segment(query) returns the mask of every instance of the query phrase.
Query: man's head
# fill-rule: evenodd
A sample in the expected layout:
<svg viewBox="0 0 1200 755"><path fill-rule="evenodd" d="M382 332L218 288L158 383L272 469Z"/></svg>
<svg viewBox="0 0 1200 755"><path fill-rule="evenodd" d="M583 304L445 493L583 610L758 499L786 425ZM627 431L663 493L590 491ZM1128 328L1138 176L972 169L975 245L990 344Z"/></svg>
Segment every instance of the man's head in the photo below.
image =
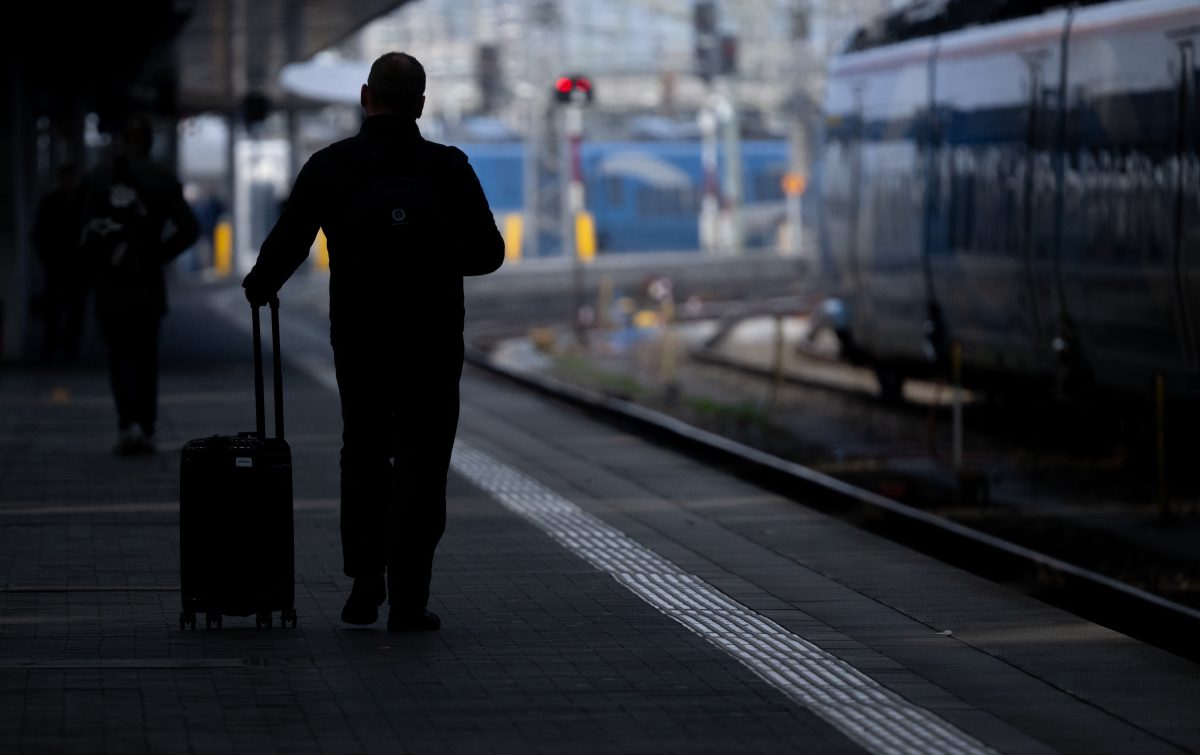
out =
<svg viewBox="0 0 1200 755"><path fill-rule="evenodd" d="M389 52L377 59L371 67L367 82L362 88L360 98L367 115L397 114L409 116L415 120L420 117L423 109L426 78L422 65L412 56L402 52Z"/></svg>

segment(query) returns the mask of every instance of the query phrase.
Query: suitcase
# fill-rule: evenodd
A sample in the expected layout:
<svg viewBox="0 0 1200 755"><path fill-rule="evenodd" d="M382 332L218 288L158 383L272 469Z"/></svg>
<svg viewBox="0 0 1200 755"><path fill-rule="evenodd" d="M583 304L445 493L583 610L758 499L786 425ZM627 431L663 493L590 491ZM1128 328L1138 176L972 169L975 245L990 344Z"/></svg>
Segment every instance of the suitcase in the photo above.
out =
<svg viewBox="0 0 1200 755"><path fill-rule="evenodd" d="M261 334L259 308L252 307L256 413L256 431L190 440L182 449L180 484L180 564L182 609L179 626L195 628L197 614L204 614L206 627L221 627L223 616L256 616L256 627L273 627L273 612L280 611L281 626L298 624L294 603L294 556L292 466L290 449L284 438L282 385L277 298L271 301L275 438L266 438Z"/></svg>

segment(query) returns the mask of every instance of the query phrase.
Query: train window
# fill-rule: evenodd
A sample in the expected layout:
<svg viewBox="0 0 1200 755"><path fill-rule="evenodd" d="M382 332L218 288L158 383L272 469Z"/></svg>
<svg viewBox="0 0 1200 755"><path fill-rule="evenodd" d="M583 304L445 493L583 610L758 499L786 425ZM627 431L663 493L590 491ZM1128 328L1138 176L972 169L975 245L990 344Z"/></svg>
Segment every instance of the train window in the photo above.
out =
<svg viewBox="0 0 1200 755"><path fill-rule="evenodd" d="M950 227L949 231L951 251L960 253L976 251L970 248L974 240L974 178L971 174L963 175L959 174L951 177L950 216Z"/></svg>
<svg viewBox="0 0 1200 755"><path fill-rule="evenodd" d="M695 214L698 210L697 193L693 187L675 187L663 188L647 186L641 186L637 195L638 213L643 216L676 215Z"/></svg>
<svg viewBox="0 0 1200 755"><path fill-rule="evenodd" d="M756 173L753 178L753 191L752 200L761 202L768 201L778 201L784 198L782 182L785 170L782 166L770 166L764 168L762 172Z"/></svg>
<svg viewBox="0 0 1200 755"><path fill-rule="evenodd" d="M606 181L606 191L610 206L620 206L623 202L623 182L625 179L618 175L610 175Z"/></svg>

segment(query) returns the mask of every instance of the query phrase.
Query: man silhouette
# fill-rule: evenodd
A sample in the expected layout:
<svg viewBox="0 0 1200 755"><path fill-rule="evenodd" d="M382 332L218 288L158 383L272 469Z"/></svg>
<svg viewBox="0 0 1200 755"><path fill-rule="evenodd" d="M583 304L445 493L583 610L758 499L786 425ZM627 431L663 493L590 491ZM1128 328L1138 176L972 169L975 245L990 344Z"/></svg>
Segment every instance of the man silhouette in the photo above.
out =
<svg viewBox="0 0 1200 755"><path fill-rule="evenodd" d="M423 140L416 123L424 107L425 72L410 54L392 52L375 61L359 97L367 115L359 134L315 153L300 171L283 213L262 246L257 263L244 280L247 299L256 307L268 302L307 256L319 227L325 231L329 251L331 336L343 418L341 461L341 531L345 574L355 580L341 618L351 624L373 624L385 598L389 603L388 630L437 630L441 620L427 609L433 556L446 524L445 484L458 420L464 314L462 276L492 273L503 263L504 245L477 177L460 150Z"/></svg>
<svg viewBox="0 0 1200 755"><path fill-rule="evenodd" d="M158 344L160 324L168 306L163 266L188 248L198 237L198 224L174 175L149 159L154 134L149 119L135 115L126 122L114 152L90 173L85 191L82 254L95 273L95 309L109 352L111 385L118 414L119 437L115 452L124 455L152 453L157 410Z"/></svg>

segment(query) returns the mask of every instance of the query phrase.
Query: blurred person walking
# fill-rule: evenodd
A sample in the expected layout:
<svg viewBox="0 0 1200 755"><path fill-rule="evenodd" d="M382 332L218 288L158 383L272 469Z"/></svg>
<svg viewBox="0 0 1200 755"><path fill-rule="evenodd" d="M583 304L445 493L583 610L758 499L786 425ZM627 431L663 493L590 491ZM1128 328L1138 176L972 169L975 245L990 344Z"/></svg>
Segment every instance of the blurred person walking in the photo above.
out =
<svg viewBox="0 0 1200 755"><path fill-rule="evenodd" d="M65 360L72 361L77 357L82 333L85 303L90 285L90 269L80 254L80 213L79 170L74 162L65 162L58 168L58 184L43 197L38 206L33 229L34 246L44 271L43 317L44 327L41 357L43 362L51 361L60 347Z"/></svg>
<svg viewBox="0 0 1200 755"><path fill-rule="evenodd" d="M460 150L424 140L416 124L423 111L426 76L422 65L409 54L393 52L376 59L359 95L366 117L359 133L314 154L299 173L283 213L262 246L257 263L243 282L248 300L257 307L269 302L308 254L319 227L324 230L329 249L331 337L343 419L341 459L341 532L345 574L355 580L341 615L345 623L365 625L375 622L382 602L389 601L388 630L438 630L441 618L427 610L434 553L446 525L446 481L458 419L464 319L463 276L492 273L504 262L504 244L476 174Z"/></svg>
<svg viewBox="0 0 1200 755"><path fill-rule="evenodd" d="M168 306L163 266L192 245L198 236L198 222L184 198L180 184L168 170L150 160L153 132L147 118L136 116L127 121L113 153L88 174L84 197L83 253L95 272L95 310L109 351L111 385L117 410L119 435L115 452L122 455L152 453L157 413L159 328Z"/></svg>

